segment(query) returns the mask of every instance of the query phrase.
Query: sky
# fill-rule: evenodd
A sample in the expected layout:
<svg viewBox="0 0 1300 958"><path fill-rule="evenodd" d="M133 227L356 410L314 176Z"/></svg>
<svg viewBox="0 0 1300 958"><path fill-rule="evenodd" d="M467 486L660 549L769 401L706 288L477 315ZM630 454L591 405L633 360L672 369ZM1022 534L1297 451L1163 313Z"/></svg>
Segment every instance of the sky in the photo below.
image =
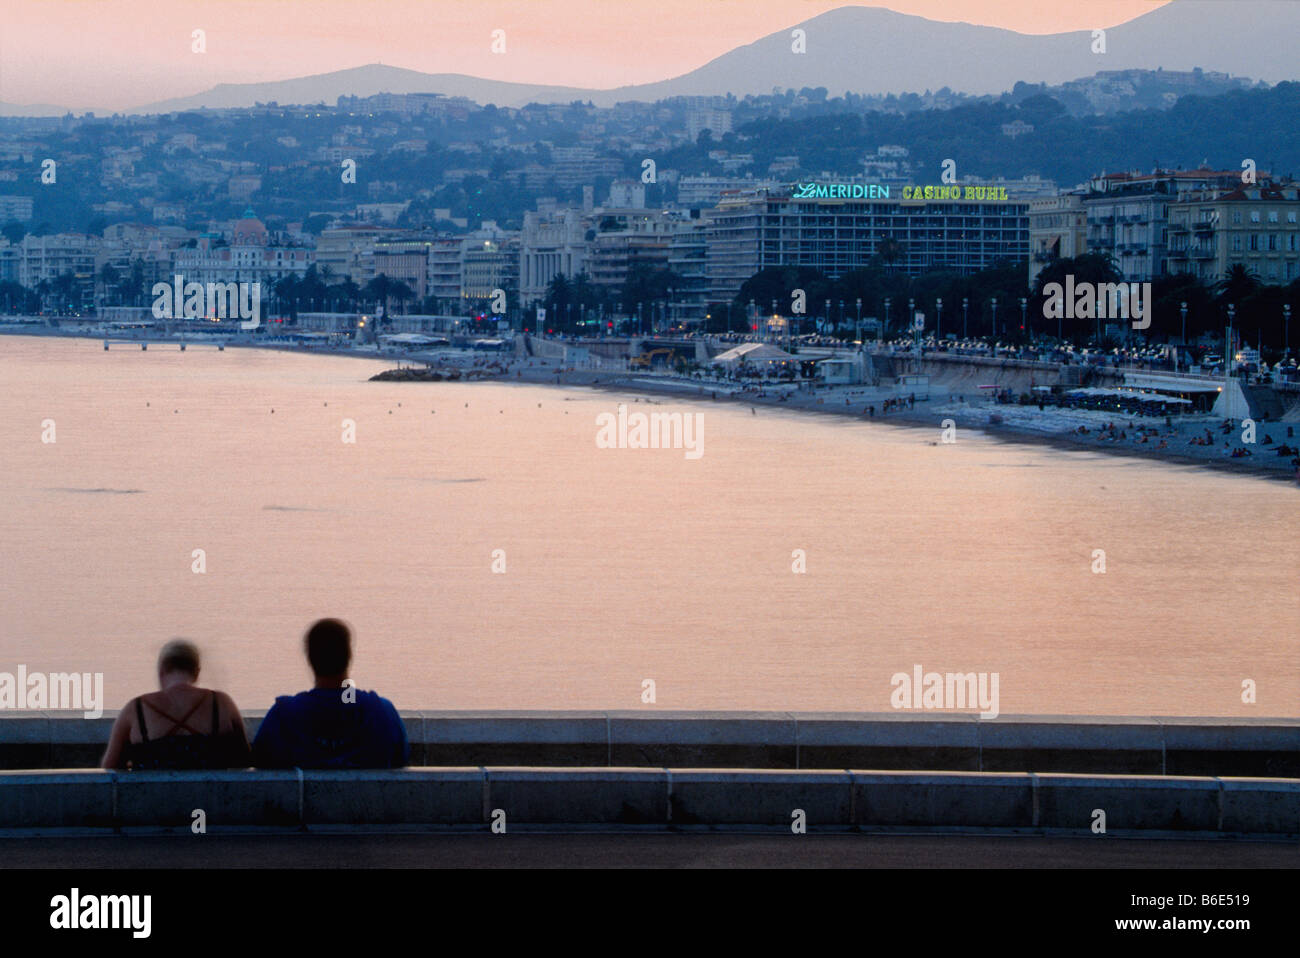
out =
<svg viewBox="0 0 1300 958"><path fill-rule="evenodd" d="M500 80L603 89L679 76L736 47L848 3L841 0L53 0L7 0L0 28L0 103L57 105L77 109L119 110L204 91L220 83L280 80L376 63L433 73L458 73ZM1165 5L1159 0L891 0L873 5L936 20L969 22L1036 34L1111 27ZM505 30L505 54L491 53L492 31ZM194 30L205 31L206 53L192 52Z"/></svg>

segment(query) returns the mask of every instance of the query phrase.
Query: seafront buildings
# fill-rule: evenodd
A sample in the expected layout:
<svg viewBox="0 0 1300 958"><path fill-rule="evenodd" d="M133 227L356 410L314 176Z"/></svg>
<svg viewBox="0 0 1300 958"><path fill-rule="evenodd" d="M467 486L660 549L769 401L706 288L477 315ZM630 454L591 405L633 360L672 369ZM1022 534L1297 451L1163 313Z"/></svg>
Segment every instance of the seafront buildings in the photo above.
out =
<svg viewBox="0 0 1300 958"><path fill-rule="evenodd" d="M1103 175L1066 192L968 183L893 186L859 182L729 182L714 206L647 208L639 183L615 180L604 205L595 205L589 189L580 208L544 200L512 231L489 219L462 233L415 230L363 222L341 222L313 236L298 230L270 231L251 209L236 219L201 232L151 224L113 224L100 236L76 233L25 236L17 245L0 239L0 279L47 291L58 285L57 308L89 309L92 305L132 305L116 294L127 276L151 285L178 272L197 282L261 282L268 287L314 269L327 286L350 280L362 287L381 276L410 290L403 302L434 301L439 312L467 314L505 290L515 310L542 302L555 276L584 277L630 314L635 305L619 302L634 271L668 271L673 278L671 317L689 323L704 320L711 305L732 302L747 279L770 266L809 267L834 278L870 265L912 276L935 270L971 274L1002 262L1029 261L1029 285L1051 260L1096 252L1110 254L1125 280L1140 283L1183 272L1211 284L1240 264L1268 284L1285 284L1300 278L1300 186L1270 179L1244 186L1237 172L1197 170Z"/></svg>
<svg viewBox="0 0 1300 958"><path fill-rule="evenodd" d="M734 302L745 281L769 267L807 267L834 279L868 266L911 277L934 271L971 274L1004 263L1027 262L1029 287L1051 261L1094 252L1109 256L1126 282L1147 282L1186 273L1209 285L1240 265L1269 285L1300 279L1297 184L1263 171L1210 169L1101 172L1070 188L1041 178L970 175L938 183L936 159L894 142L834 143L835 152L794 141L767 144L740 121L751 107L726 97L685 98L599 110L582 103L493 108L480 137L438 135L488 111L460 98L414 94L341 99L323 132L281 125L294 110L213 111L204 125L180 117L85 120L70 117L15 120L0 140L0 283L6 283L4 306L61 312L148 305L148 288L179 273L197 282L262 282L270 310L331 309L330 301L369 299L395 289L388 311L479 315L504 291L511 322L545 304L557 276L581 281L584 298L624 316L655 308L659 317L694 324ZM87 207L78 229L50 230L23 184L53 138L86 126L117 138L98 155L68 153L61 176L88 176L106 195ZM231 148L246 123L264 123L266 147L257 162ZM1002 122L999 136L1018 143L1037 135L1031 122ZM1107 96L1135 78L1115 75L1093 90ZM359 161L362 178L340 183L337 166ZM306 178L321 185L306 205L294 192ZM774 97L776 115L808 99ZM689 164L671 152L685 144L696 151ZM637 166L653 155L661 161L649 174Z"/></svg>
<svg viewBox="0 0 1300 958"><path fill-rule="evenodd" d="M1175 274L1191 274L1209 285L1221 279L1235 266L1243 266L1266 284L1286 284L1300 277L1300 204L1295 183L1275 181L1266 173L1258 173L1252 183L1243 182L1243 172L1201 169L1102 174L1080 188L1031 202L1029 212L1030 245L1029 280L1031 286L1045 265L1053 260L1095 252L1110 255L1126 282L1144 282Z"/></svg>

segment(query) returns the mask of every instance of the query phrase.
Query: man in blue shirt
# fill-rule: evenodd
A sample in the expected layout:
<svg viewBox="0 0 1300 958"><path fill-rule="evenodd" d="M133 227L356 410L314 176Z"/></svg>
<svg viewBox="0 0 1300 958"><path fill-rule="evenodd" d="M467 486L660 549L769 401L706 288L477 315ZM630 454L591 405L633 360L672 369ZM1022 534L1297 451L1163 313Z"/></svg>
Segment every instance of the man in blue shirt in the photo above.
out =
<svg viewBox="0 0 1300 958"><path fill-rule="evenodd" d="M373 691L361 691L346 677L351 659L351 635L349 627L338 619L322 619L313 624L305 636L306 653L316 679L313 689L291 696L280 696L264 718L253 743L253 765L265 768L359 769L405 767L410 754L405 727L393 704Z"/></svg>

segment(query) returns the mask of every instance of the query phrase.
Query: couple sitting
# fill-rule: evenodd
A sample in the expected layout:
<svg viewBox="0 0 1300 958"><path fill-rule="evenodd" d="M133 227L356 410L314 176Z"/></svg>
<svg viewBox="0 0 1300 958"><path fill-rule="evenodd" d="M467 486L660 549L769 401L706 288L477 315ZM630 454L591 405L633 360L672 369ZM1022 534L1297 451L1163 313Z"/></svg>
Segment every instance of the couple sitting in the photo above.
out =
<svg viewBox="0 0 1300 958"><path fill-rule="evenodd" d="M101 765L107 769L218 769L243 767L338 769L405 767L410 752L404 726L392 703L373 692L359 690L346 676L352 655L349 626L336 619L322 619L311 627L305 637L306 653L316 680L313 689L291 696L280 696L264 718L250 749L240 711L228 694L196 686L200 668L199 649L192 643L179 639L166 643L157 662L161 690L135 698L120 711Z"/></svg>

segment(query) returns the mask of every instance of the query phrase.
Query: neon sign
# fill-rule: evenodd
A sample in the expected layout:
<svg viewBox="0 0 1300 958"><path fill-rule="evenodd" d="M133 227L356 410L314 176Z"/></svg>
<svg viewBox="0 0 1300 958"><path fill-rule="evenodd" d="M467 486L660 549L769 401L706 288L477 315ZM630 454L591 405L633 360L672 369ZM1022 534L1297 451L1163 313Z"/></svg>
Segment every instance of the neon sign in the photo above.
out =
<svg viewBox="0 0 1300 958"><path fill-rule="evenodd" d="M889 199L891 189L886 185L833 183L829 184L809 183L799 183L792 194L791 199L830 198L861 199Z"/></svg>
<svg viewBox="0 0 1300 958"><path fill-rule="evenodd" d="M903 200L999 201L1006 202L1009 198L1005 187L979 186L904 186L902 193Z"/></svg>

